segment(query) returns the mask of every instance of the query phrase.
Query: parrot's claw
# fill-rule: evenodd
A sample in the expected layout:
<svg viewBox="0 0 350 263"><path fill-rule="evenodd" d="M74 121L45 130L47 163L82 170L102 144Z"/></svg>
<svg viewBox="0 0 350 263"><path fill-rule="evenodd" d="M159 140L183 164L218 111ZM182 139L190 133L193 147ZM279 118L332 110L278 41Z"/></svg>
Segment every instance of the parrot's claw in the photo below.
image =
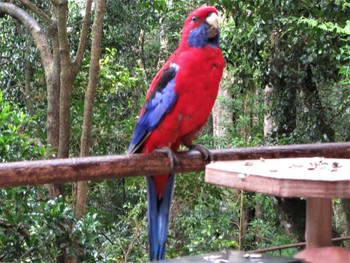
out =
<svg viewBox="0 0 350 263"><path fill-rule="evenodd" d="M204 146L200 144L191 144L188 148L191 150L196 150L200 152L203 156L206 161L214 162L214 157L212 153L209 149Z"/></svg>
<svg viewBox="0 0 350 263"><path fill-rule="evenodd" d="M155 152L162 153L166 154L169 159L170 163L170 173L173 174L174 172L174 166L179 163L179 160L174 151L168 147L163 147L155 149Z"/></svg>

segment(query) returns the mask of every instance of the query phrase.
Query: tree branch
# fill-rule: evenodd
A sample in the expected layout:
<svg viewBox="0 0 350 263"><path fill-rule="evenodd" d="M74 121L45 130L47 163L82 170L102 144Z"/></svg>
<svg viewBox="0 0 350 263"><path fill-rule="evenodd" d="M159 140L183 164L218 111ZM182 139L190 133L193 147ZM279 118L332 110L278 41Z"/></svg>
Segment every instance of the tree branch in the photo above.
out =
<svg viewBox="0 0 350 263"><path fill-rule="evenodd" d="M90 66L89 73L89 81L87 91L85 95L84 109L83 128L81 139L81 147L80 156L84 157L89 155L89 151L91 138L92 120L93 108L93 104L96 92L100 67L99 62L101 51L102 27L105 10L105 0L97 0L95 11L95 16L93 25L93 29ZM77 191L75 209L75 213L78 218L80 218L85 214L86 208L86 203L88 188L86 181L82 181L77 183Z"/></svg>
<svg viewBox="0 0 350 263"><path fill-rule="evenodd" d="M72 71L72 64L70 56L70 48L68 38L67 28L68 6L68 2L64 0L60 1L51 1L54 3L57 20L58 38L60 61L60 109L59 124L60 122L59 131L59 139L58 158L65 158L69 156L70 132L70 119L71 97L73 81L75 77Z"/></svg>
<svg viewBox="0 0 350 263"><path fill-rule="evenodd" d="M0 218L0 227L8 229L16 229L20 235L21 235L26 239L24 240L28 241L30 237L30 235L29 231L25 228L23 224L19 223L17 227L10 224L9 224L7 220Z"/></svg>
<svg viewBox="0 0 350 263"><path fill-rule="evenodd" d="M62 5L64 5L68 3L68 0L52 0L50 1L54 4L53 5L57 6Z"/></svg>
<svg viewBox="0 0 350 263"><path fill-rule="evenodd" d="M89 30L91 14L92 4L92 0L86 0L85 15L83 22L82 27L80 38L75 60L74 63L73 70L76 74L79 71L83 57L86 48Z"/></svg>
<svg viewBox="0 0 350 263"><path fill-rule="evenodd" d="M69 53L70 53L70 48L68 38L67 27L68 7L68 3L66 3L62 1L52 1L55 3L59 3L56 5L57 19L57 25L58 33L59 45L61 57L61 66L66 69L69 70L71 65Z"/></svg>
<svg viewBox="0 0 350 263"><path fill-rule="evenodd" d="M84 109L83 128L81 139L81 147L80 156L89 156L89 151L91 135L93 104L97 86L100 67L99 62L101 51L102 28L103 18L105 10L105 0L98 0L96 6L95 13L95 17L93 25L93 31L91 51L91 56L89 74L89 80L86 94L85 95Z"/></svg>
<svg viewBox="0 0 350 263"><path fill-rule="evenodd" d="M31 34L34 39L35 43L40 55L41 61L45 70L49 69L52 63L52 55L48 41L46 36L44 32L39 25L35 19L22 9L17 6L13 4L0 2L0 14L7 14L21 22L27 29Z"/></svg>
<svg viewBox="0 0 350 263"><path fill-rule="evenodd" d="M20 0L22 4L30 10L35 14L41 19L42 19L45 24L50 24L51 20L49 16L43 11L39 8L33 3L31 1L25 0Z"/></svg>

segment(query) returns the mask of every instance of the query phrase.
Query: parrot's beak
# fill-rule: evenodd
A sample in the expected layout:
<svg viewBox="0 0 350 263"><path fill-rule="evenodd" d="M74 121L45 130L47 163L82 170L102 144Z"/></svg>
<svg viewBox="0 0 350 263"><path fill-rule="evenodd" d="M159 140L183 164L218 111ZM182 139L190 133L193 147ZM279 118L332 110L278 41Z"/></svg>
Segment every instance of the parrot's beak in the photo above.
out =
<svg viewBox="0 0 350 263"><path fill-rule="evenodd" d="M219 18L217 14L213 12L206 18L206 22L208 23L209 27L208 34L209 38L213 38L217 36L219 32Z"/></svg>

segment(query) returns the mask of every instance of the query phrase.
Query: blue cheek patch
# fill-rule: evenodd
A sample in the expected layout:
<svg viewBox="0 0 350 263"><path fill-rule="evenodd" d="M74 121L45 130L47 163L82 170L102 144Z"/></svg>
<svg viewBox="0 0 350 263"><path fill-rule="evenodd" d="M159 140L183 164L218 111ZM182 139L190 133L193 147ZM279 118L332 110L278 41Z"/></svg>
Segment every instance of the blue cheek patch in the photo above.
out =
<svg viewBox="0 0 350 263"><path fill-rule="evenodd" d="M214 38L210 38L208 37L208 33L209 25L205 22L200 25L200 26L196 28L191 30L188 39L188 45L197 48L203 48L203 47L208 45L214 47L218 47L219 45L219 34L215 37Z"/></svg>

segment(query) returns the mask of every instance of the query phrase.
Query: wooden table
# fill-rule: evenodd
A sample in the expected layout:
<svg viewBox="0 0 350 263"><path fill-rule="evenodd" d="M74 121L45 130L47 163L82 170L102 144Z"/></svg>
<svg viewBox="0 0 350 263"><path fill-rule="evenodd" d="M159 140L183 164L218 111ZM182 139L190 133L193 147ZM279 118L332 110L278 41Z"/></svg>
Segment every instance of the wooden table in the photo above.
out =
<svg viewBox="0 0 350 263"><path fill-rule="evenodd" d="M331 246L332 230L332 198L350 198L350 159L334 159L328 158L316 157L314 158L261 159L257 160L247 160L216 162L206 165L205 179L207 183L230 187L236 189L262 193L276 196L287 197L306 197L307 202L306 229L305 235L307 248Z"/></svg>

